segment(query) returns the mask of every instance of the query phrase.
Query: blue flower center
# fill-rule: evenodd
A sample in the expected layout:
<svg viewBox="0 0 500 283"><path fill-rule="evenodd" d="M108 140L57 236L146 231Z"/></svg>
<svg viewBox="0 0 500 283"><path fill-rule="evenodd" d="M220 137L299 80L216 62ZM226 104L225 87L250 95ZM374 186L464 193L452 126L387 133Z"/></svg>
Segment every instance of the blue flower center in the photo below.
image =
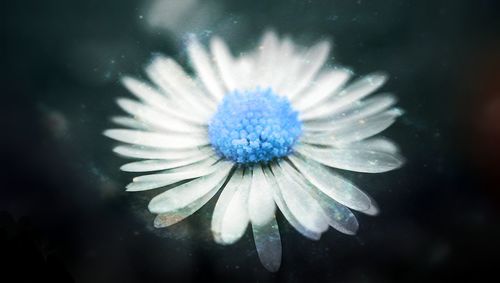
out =
<svg viewBox="0 0 500 283"><path fill-rule="evenodd" d="M266 163L274 159L285 157L292 152L293 147L302 132L302 124L298 117L298 113L294 110L286 97L280 97L270 89L257 89L253 91L247 91L243 92L235 91L228 93L219 105L217 111L208 125L208 132L211 145L220 156L239 164Z"/></svg>

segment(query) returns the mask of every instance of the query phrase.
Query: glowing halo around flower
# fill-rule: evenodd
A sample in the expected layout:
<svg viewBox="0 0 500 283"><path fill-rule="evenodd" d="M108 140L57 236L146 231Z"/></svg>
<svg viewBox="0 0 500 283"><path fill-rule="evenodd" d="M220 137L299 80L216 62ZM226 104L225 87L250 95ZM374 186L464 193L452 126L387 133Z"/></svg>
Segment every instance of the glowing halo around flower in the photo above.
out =
<svg viewBox="0 0 500 283"><path fill-rule="evenodd" d="M279 39L274 32L266 32L257 49L235 58L221 39L216 36L210 40L210 53L193 37L188 42L188 53L197 77L191 78L173 59L156 56L145 70L153 85L128 77L123 78L123 83L140 101L118 98L118 103L130 116L113 118L113 122L127 129L108 129L103 134L126 144L115 147L114 151L123 156L141 160L122 165L121 170L129 172L154 172L134 178L126 190L134 192L157 189L174 184L179 184L153 197L149 204L149 210L157 216L153 224L158 228L173 225L197 211L222 189L213 213L211 227L216 243L231 244L241 238L250 224L259 258L267 270L278 271L281 261L281 240L275 215L277 207L296 230L308 238L317 240L331 226L342 233L355 234L359 224L351 209L373 216L378 213L377 206L370 197L340 175L337 169L369 173L380 173L399 168L403 162L396 146L389 140L374 136L390 126L403 111L393 107L397 99L391 94L379 94L370 98L365 98L385 84L386 76L380 73L371 74L347 84L352 75L349 70L324 66L330 52L330 42L322 41L307 49L300 48L288 38Z"/></svg>

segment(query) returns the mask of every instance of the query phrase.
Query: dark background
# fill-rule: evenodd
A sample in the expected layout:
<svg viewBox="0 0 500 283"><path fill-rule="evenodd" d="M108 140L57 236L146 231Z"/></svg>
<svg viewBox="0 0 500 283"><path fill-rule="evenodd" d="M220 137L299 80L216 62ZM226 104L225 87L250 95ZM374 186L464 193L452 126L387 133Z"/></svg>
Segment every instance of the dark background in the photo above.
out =
<svg viewBox="0 0 500 283"><path fill-rule="evenodd" d="M3 1L1 23L1 92L0 249L0 281L5 282L41 281L96 282L267 282L486 282L496 275L500 250L500 186L498 182L500 166L500 17L498 1L406 1L402 0L318 1L188 1L176 6L152 6L153 1L114 0L46 1ZM110 126L109 117L121 113L113 101L120 96L130 96L117 80L124 73L143 77L141 71L155 51L165 53L187 66L183 42L187 32L194 32L203 40L215 33L226 38L235 53L253 47L264 29L272 27L281 34L290 34L301 44L310 44L323 37L333 38L335 62L354 68L358 75L385 69L392 77L382 90L395 92L407 114L383 134L392 138L400 145L407 162L403 168L386 174L350 174L351 179L378 201L382 212L378 217L359 215L360 229L355 238L330 230L317 242L308 240L297 233L279 216L284 258L280 272L268 273L259 263L250 231L233 246L218 246L211 238L209 224L214 200L190 218L170 228L158 230L152 228L152 217L146 210L146 195L124 193L124 187L133 177L117 170L124 161L110 152L114 143L101 135L102 131Z"/></svg>

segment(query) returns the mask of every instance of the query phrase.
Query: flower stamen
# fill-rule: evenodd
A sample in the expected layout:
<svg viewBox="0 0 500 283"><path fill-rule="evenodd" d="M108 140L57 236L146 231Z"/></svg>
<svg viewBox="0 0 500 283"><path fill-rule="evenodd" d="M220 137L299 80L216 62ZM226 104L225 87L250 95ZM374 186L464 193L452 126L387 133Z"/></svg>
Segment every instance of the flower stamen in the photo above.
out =
<svg viewBox="0 0 500 283"><path fill-rule="evenodd" d="M275 159L284 157L291 153L294 145L302 132L302 123L298 118L298 114L292 107L288 99L277 95L270 89L258 89L251 91L235 91L228 93L218 107L217 111L209 123L208 132L211 144L215 151L221 156L239 164L266 163Z"/></svg>

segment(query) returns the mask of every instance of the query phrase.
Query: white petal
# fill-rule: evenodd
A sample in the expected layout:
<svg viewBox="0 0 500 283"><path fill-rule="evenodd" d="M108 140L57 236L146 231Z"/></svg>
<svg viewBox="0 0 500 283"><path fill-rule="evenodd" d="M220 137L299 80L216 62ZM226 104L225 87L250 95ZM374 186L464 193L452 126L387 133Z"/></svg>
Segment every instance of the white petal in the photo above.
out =
<svg viewBox="0 0 500 283"><path fill-rule="evenodd" d="M256 77L256 85L263 88L271 86L271 81L275 72L273 72L276 67L275 63L279 55L278 51L279 45L278 39L274 31L268 31L264 33L264 34L258 48L259 53L258 55L257 64L254 76Z"/></svg>
<svg viewBox="0 0 500 283"><path fill-rule="evenodd" d="M160 148L173 149L186 149L210 144L208 138L199 136L168 135L144 131L121 129L112 129L104 131L104 135L116 140L127 143Z"/></svg>
<svg viewBox="0 0 500 283"><path fill-rule="evenodd" d="M303 112L301 116L301 120L312 120L325 118L339 112L346 107L374 92L384 84L386 80L386 75L379 73L374 73L366 76L349 85L330 101L325 103L320 107L315 107Z"/></svg>
<svg viewBox="0 0 500 283"><path fill-rule="evenodd" d="M362 119L378 114L387 109L395 104L397 100L394 95L385 93L386 94L379 94L373 97L360 101L352 108L346 113L340 113L339 117L332 117L336 123L347 123L353 121Z"/></svg>
<svg viewBox="0 0 500 283"><path fill-rule="evenodd" d="M130 91L147 104L152 107L167 112L164 114L169 114L178 118L184 120L197 124L206 125L207 121L193 117L187 112L178 109L175 104L175 101L173 101L147 84L132 78L128 77L123 77L122 82Z"/></svg>
<svg viewBox="0 0 500 283"><path fill-rule="evenodd" d="M380 212L378 207L373 205L374 206L371 206L368 210L364 211L361 212L368 215L374 216L378 215Z"/></svg>
<svg viewBox="0 0 500 283"><path fill-rule="evenodd" d="M307 87L314 77L324 64L327 59L331 47L330 43L326 41L322 41L313 46L304 54L300 57L303 59L303 63L298 73L289 82L289 86L285 87L290 90L286 92L288 97L291 99L299 93L306 87Z"/></svg>
<svg viewBox="0 0 500 283"><path fill-rule="evenodd" d="M118 154L128 157L142 159L160 159L173 160L189 158L200 154L200 151L204 151L204 148L197 148L181 150L169 150L154 148L150 148L141 146L133 145L122 145L114 148L113 151Z"/></svg>
<svg viewBox="0 0 500 283"><path fill-rule="evenodd" d="M151 200L148 207L151 212L159 214L178 210L185 207L198 200L207 194L212 192L216 192L224 182L232 166L233 166L231 162L221 161L214 166L218 166L213 174L202 177L176 187L158 195Z"/></svg>
<svg viewBox="0 0 500 283"><path fill-rule="evenodd" d="M368 196L354 185L327 168L318 163L311 160L305 160L299 157L291 155L289 158L292 163L297 167L307 180L325 194L341 204L358 211L367 210L370 206L370 200Z"/></svg>
<svg viewBox="0 0 500 283"><path fill-rule="evenodd" d="M222 79L225 84L228 91L234 90L238 88L238 83L234 73L234 60L228 48L225 43L221 39L217 37L213 37L210 43L210 48Z"/></svg>
<svg viewBox="0 0 500 283"><path fill-rule="evenodd" d="M225 91L218 76L211 60L209 56L204 48L198 41L195 37L192 37L188 45L188 52L191 59L191 62L198 76L201 80L207 89L218 101L222 100L223 96L225 95Z"/></svg>
<svg viewBox="0 0 500 283"><path fill-rule="evenodd" d="M293 103L296 110L300 111L304 111L317 105L323 102L328 98L337 92L344 84L349 78L351 74L349 70L336 69L325 72L318 77L317 81L312 84L311 88L301 95L296 96L296 102Z"/></svg>
<svg viewBox="0 0 500 283"><path fill-rule="evenodd" d="M202 207L216 194L217 190L212 190L198 199L186 206L177 210L171 211L157 215L154 221L154 226L157 228L161 228L170 226L179 222L191 215Z"/></svg>
<svg viewBox="0 0 500 283"><path fill-rule="evenodd" d="M306 237L313 240L318 240L321 236L321 232L312 231L308 228L300 223L297 219L291 212L284 200L280 190L277 185L275 176L268 168L264 168L264 173L267 179L268 183L270 183L273 191L273 196L276 203L282 213L290 224L299 232Z"/></svg>
<svg viewBox="0 0 500 283"><path fill-rule="evenodd" d="M168 95L169 102L166 108L162 109L170 114L174 115L180 119L184 119L196 124L202 125L206 125L208 120L205 114L194 106L188 103L184 100L179 99L173 95L173 91L169 89L167 84L164 80L163 76L156 66L151 65L146 68L146 72L151 80L166 94Z"/></svg>
<svg viewBox="0 0 500 283"><path fill-rule="evenodd" d="M179 222L191 215L198 210L204 205L216 194L217 190L212 190L198 199L194 201L188 205L182 208L176 210L158 214L154 220L154 226L157 228L161 228L170 226Z"/></svg>
<svg viewBox="0 0 500 283"><path fill-rule="evenodd" d="M389 153L369 150L355 149L343 148L345 149L325 148L320 148L308 145L298 145L296 148L297 151L305 156L325 165L336 168L358 172L371 173L378 173L385 172L399 168L404 163L403 158L398 155Z"/></svg>
<svg viewBox="0 0 500 283"><path fill-rule="evenodd" d="M248 206L247 208L249 186L250 186L251 177L246 171L241 178L241 169L237 169L235 176L236 180L227 184L220 196L217 202L212 218L212 231L214 235L215 241L221 244L231 244L241 238L245 231L249 221L248 214Z"/></svg>
<svg viewBox="0 0 500 283"><path fill-rule="evenodd" d="M211 229L214 237L217 242L221 242L221 238L222 222L224 218L227 207L231 199L242 183L243 177L243 169L237 168L232 175L227 183L224 187L218 199L212 215L211 225Z"/></svg>
<svg viewBox="0 0 500 283"><path fill-rule="evenodd" d="M121 126L132 128L134 129L145 130L149 129L149 127L144 123L133 118L121 116L116 116L112 118L112 122L113 122Z"/></svg>
<svg viewBox="0 0 500 283"><path fill-rule="evenodd" d="M250 182L249 178L245 173L243 182L239 189L237 190L232 199L227 207L224 219L222 223L221 232L221 240L223 244L231 244L237 241L244 233L249 222L248 209L248 194Z"/></svg>
<svg viewBox="0 0 500 283"><path fill-rule="evenodd" d="M290 78L295 76L295 75L301 66L302 60L301 56L295 52L295 47L293 43L290 38L284 38L279 47L278 51L275 55L272 61L272 67L270 75L269 73L270 80L268 86L272 88L278 95L286 96L286 91L288 87L288 83L293 82ZM264 88L267 85L263 84Z"/></svg>
<svg viewBox="0 0 500 283"><path fill-rule="evenodd" d="M169 169L184 166L190 164L195 164L207 159L216 154L214 151L210 149L206 150L200 151L200 154L187 158L183 159L173 160L147 160L128 163L120 167L121 170L127 172L139 172L156 171Z"/></svg>
<svg viewBox="0 0 500 283"><path fill-rule="evenodd" d="M132 183L127 186L127 191L141 191L159 188L181 181L200 177L208 175L214 172L217 167L212 165L217 159L212 159L204 162L199 163L181 167L166 171L162 173L146 175L135 177Z"/></svg>
<svg viewBox="0 0 500 283"><path fill-rule="evenodd" d="M322 233L328 229L328 224L321 208L318 203L307 190L308 188L304 187L305 184L299 184L284 172L282 168L278 165L273 165L272 169L284 200L290 210L297 220L304 226L308 228L308 229L317 233Z"/></svg>
<svg viewBox="0 0 500 283"><path fill-rule="evenodd" d="M327 131L337 129L348 123L360 120L378 114L387 109L395 104L396 98L390 94L381 94L371 98L358 102L352 107L347 109L325 120L308 121L304 123L304 131Z"/></svg>
<svg viewBox="0 0 500 283"><path fill-rule="evenodd" d="M208 168L203 171L185 172L174 172L153 174L140 176L134 178L134 182L127 186L127 191L141 191L150 189L151 188L146 189L145 187L147 183L156 184L161 184L160 188L161 187L185 180L192 179L203 176L204 176L214 172Z"/></svg>
<svg viewBox="0 0 500 283"><path fill-rule="evenodd" d="M257 85L255 75L254 73L256 68L256 59L254 54L247 54L245 55L241 55L235 63L234 70L233 72L237 75L238 86L238 90L243 91L250 91L255 90Z"/></svg>
<svg viewBox="0 0 500 283"><path fill-rule="evenodd" d="M164 181L155 181L153 182L135 182L129 183L126 187L126 191L130 192L134 192L143 191L161 188L176 182Z"/></svg>
<svg viewBox="0 0 500 283"><path fill-rule="evenodd" d="M311 192L322 208L328 222L330 226L343 233L353 235L351 234L355 234L358 228L358 223L354 215L348 208L334 200L331 196L327 195L320 190L312 189ZM293 168L286 162L281 162L282 166L288 174L294 178L294 179L304 183L312 183L310 179L305 179L306 175L302 175ZM338 181L337 183L332 183L332 187L338 184ZM336 180L332 180L335 182Z"/></svg>
<svg viewBox="0 0 500 283"><path fill-rule="evenodd" d="M393 154L399 153L399 149L397 145L393 142L385 138L373 138L349 144L348 143L345 147L353 149L359 149L376 151L385 152Z"/></svg>
<svg viewBox="0 0 500 283"><path fill-rule="evenodd" d="M329 225L338 231L349 235L353 235L357 232L359 225L357 220L354 214L346 207L340 204L326 195L319 193L320 197L319 195L317 198L320 204L323 209L328 221Z"/></svg>
<svg viewBox="0 0 500 283"><path fill-rule="evenodd" d="M396 120L396 118L402 115L402 111L396 108L395 108L367 118L354 121L350 121L345 123L332 124L331 129L324 131L315 133L307 132L301 137L301 142L318 145L326 145L335 146L359 141L373 136L383 131L392 125Z"/></svg>
<svg viewBox="0 0 500 283"><path fill-rule="evenodd" d="M152 128L164 131L172 132L185 133L191 133L195 132L200 133L207 130L203 127L194 125L188 122L182 120L163 111L158 111L153 108L134 101L129 99L122 99L117 100L118 105L127 112L133 116L140 122L144 123L150 127L148 128Z"/></svg>
<svg viewBox="0 0 500 283"><path fill-rule="evenodd" d="M362 213L373 216L378 215L380 210L376 202L371 198L370 197L371 203L371 205L369 209L364 211L361 211Z"/></svg>
<svg viewBox="0 0 500 283"><path fill-rule="evenodd" d="M123 77L122 82L127 89L143 101L149 105L157 108L162 109L169 108L166 106L169 102L168 98L149 85L133 78L129 77Z"/></svg>
<svg viewBox="0 0 500 283"><path fill-rule="evenodd" d="M264 225L274 218L276 205L275 206L271 184L267 180L264 174L260 165L255 165L253 172L252 181L249 196L249 200L248 204L249 208L249 216L251 221L253 225Z"/></svg>
<svg viewBox="0 0 500 283"><path fill-rule="evenodd" d="M278 227L278 224L273 214L273 218L265 224L261 225L256 224L252 224L252 228L257 252L260 260L263 265L268 271L275 272L279 269L281 263L282 251L280 235Z"/></svg>
<svg viewBox="0 0 500 283"><path fill-rule="evenodd" d="M199 112L200 117L209 118L215 108L215 102L207 97L199 88L193 80L184 72L183 68L170 58L164 57L158 54L146 71L158 79L155 81L172 96L176 101L183 102L183 104L189 105Z"/></svg>

